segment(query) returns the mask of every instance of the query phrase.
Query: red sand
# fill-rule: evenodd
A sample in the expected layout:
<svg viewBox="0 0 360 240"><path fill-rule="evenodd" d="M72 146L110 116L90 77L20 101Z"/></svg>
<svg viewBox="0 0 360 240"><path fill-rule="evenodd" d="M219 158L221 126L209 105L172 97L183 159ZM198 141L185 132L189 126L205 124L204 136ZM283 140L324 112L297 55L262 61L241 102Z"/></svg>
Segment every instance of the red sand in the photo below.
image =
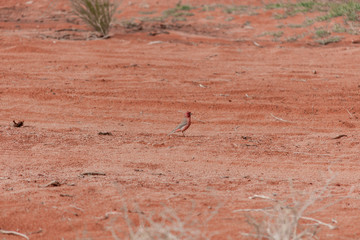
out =
<svg viewBox="0 0 360 240"><path fill-rule="evenodd" d="M281 20L273 19L273 11L257 10L258 14L226 14L221 9L205 12L193 10L194 14L185 21L175 22L168 20L162 23L140 21L141 13L154 11L153 15L160 16L163 11L174 6L177 1L124 1L109 40L85 40L92 34L77 17L70 14L67 0L50 5L47 1L11 1L0 5L0 52L1 56L0 107L0 166L1 206L0 229L20 232L34 239L112 239L109 226L125 231L126 227L105 216L107 212L120 212L116 219L121 219L124 201L133 209L136 202L145 215L160 211L164 205L185 216L192 211L195 220L201 221L206 213L221 205L219 211L209 223L208 232L218 231L214 239L243 239L241 233L250 231L243 214L232 212L237 209L267 207L266 201L248 199L254 195L275 196L280 199L289 197L289 179L293 182L295 189L308 191L322 186L329 177L337 175L328 188L333 195L328 201L333 201L347 195L351 187L355 187L349 198L313 216L327 224L336 219L338 229L332 230L322 227L320 239L360 239L359 192L359 130L360 52L359 45L351 43L356 37L344 34L342 42L321 46L309 36L294 42L271 41L273 37L262 33L269 31L283 31L287 37L299 33L299 28L278 29L277 25L304 22L304 14ZM180 135L166 136L180 121L185 111L194 112L193 124L186 133L185 138ZM119 22L132 18L140 25L126 30ZM11 120L24 120L24 127L14 128ZM81 176L86 172L102 172L105 176ZM55 187L43 187L54 179L62 185ZM23 239L18 236L0 234L1 239ZM183 1L197 7L205 1ZM86 31L58 31L67 28L82 29ZM136 216L136 210L129 209L130 218ZM100 132L112 132L110 136L97 135ZM261 1L247 1L260 7ZM315 26L311 26L300 31L311 31ZM221 1L225 4L231 4L235 1ZM342 134L347 136L333 139Z"/></svg>

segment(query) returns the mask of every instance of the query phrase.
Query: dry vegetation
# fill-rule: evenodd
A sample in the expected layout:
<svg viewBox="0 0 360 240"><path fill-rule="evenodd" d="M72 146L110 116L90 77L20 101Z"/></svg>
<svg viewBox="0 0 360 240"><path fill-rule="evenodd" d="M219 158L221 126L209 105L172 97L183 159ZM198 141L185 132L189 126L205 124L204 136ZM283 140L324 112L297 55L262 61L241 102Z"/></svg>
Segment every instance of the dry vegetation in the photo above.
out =
<svg viewBox="0 0 360 240"><path fill-rule="evenodd" d="M84 22L93 28L96 32L100 33L100 37L107 37L110 30L111 24L113 20L114 15L119 5L119 2L115 0L114 1L108 0L70 0L73 9L75 14L79 16Z"/></svg>
<svg viewBox="0 0 360 240"><path fill-rule="evenodd" d="M247 222L254 228L254 233L247 233L243 235L258 239L287 240L317 239L317 235L320 230L320 227L325 227L331 230L337 229L335 220L331 220L335 223L326 223L318 219L317 215L332 206L350 197L353 190L351 188L347 196L334 196L331 192L331 187L330 185L334 178L329 178L322 187L308 192L308 190L302 191L296 191L290 182L290 197L286 199L278 199L262 195L256 195L249 198L252 199L260 199L271 204L267 207L258 209L241 209L233 211L235 212L246 212Z"/></svg>
<svg viewBox="0 0 360 240"><path fill-rule="evenodd" d="M284 198L278 197L271 197L263 195L256 195L249 197L249 201L257 201L257 205L266 205L266 207L253 209L238 209L233 211L233 214L245 213L246 222L252 227L253 232L240 234L249 238L277 240L291 240L318 239L317 235L323 227L329 230L337 229L337 221L333 218L327 220L331 223L327 223L319 219L318 215L335 205L346 199L351 198L354 189L352 187L346 196L340 196L332 194L332 187L335 177L333 176L325 181L324 186L316 187L300 191L294 188L292 181L290 181L290 192L289 197ZM208 240L215 236L220 237L221 233L212 231L207 228L207 223L219 212L220 205L208 212L186 211L186 217L180 217L174 209L164 206L163 210L157 213L146 213L141 210L137 204L131 206L132 210L131 212L124 201L122 212L113 212L107 213L106 218L112 216L112 221L108 228L115 240L123 239L118 236L123 235L128 236L124 239L135 240L150 240L154 239L163 240ZM194 220L196 215L202 215L206 217L202 223ZM121 216L123 222L120 226L115 223L117 218L113 216ZM136 213L135 219L129 216L129 212Z"/></svg>

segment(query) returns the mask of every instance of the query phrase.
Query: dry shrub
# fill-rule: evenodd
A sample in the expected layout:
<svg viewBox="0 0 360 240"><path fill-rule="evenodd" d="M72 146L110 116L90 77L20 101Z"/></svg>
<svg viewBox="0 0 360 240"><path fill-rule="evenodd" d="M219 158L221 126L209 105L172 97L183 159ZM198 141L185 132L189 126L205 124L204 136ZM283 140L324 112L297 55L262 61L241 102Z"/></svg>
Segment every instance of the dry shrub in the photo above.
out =
<svg viewBox="0 0 360 240"><path fill-rule="evenodd" d="M284 240L318 239L316 236L322 226L332 229L336 229L336 226L321 221L313 217L317 213L321 212L329 207L334 205L345 199L349 198L352 190L345 196L333 200L334 198L329 188L331 181L334 179L332 178L327 180L323 187L314 190L310 192L299 192L294 190L291 183L291 197L288 199L280 200L261 195L252 196L250 199L261 199L271 203L269 207L258 209L241 209L233 211L235 212L245 212L247 223L253 228L254 232L242 234L246 236L257 239Z"/></svg>
<svg viewBox="0 0 360 240"><path fill-rule="evenodd" d="M107 37L109 32L114 15L119 5L119 2L115 0L112 1L108 0L70 0L74 13L80 17L84 22L93 28L96 32L100 33L101 37Z"/></svg>
<svg viewBox="0 0 360 240"><path fill-rule="evenodd" d="M125 223L125 229L123 228L116 227L114 219L109 225L108 229L112 234L113 239L117 240L124 239L119 237L119 235L127 235L125 239L134 240L205 240L210 239L217 233L209 233L207 230L207 224L217 213L220 206L216 207L210 211L202 212L200 213L192 209L192 211L187 212L185 217L180 217L176 212L176 211L166 206L158 213L150 213L146 214L140 210L138 206L135 206L135 210L130 211L125 203L123 203L122 219ZM197 219L199 215L204 216L203 222ZM135 216L130 217L128 212L135 213Z"/></svg>

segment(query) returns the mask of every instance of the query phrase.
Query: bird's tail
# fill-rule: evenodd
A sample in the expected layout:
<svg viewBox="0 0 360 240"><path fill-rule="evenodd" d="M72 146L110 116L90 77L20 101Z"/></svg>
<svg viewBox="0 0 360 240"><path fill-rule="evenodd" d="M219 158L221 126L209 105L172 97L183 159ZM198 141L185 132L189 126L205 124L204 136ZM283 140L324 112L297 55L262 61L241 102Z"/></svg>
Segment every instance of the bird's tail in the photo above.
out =
<svg viewBox="0 0 360 240"><path fill-rule="evenodd" d="M172 134L177 130L175 128L174 130L170 132L167 136L171 135Z"/></svg>
<svg viewBox="0 0 360 240"><path fill-rule="evenodd" d="M179 127L176 128L167 135L168 136L176 132L181 131Z"/></svg>

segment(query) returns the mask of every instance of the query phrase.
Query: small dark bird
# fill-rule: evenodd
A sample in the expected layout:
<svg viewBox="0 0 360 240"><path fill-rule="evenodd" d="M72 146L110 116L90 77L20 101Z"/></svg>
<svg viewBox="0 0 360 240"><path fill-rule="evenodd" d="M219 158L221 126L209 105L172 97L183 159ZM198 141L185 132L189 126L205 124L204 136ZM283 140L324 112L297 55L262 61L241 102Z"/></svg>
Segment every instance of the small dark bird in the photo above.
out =
<svg viewBox="0 0 360 240"><path fill-rule="evenodd" d="M18 128L23 126L24 122L25 121L21 121L17 122L14 120L13 121L13 127L17 127Z"/></svg>

